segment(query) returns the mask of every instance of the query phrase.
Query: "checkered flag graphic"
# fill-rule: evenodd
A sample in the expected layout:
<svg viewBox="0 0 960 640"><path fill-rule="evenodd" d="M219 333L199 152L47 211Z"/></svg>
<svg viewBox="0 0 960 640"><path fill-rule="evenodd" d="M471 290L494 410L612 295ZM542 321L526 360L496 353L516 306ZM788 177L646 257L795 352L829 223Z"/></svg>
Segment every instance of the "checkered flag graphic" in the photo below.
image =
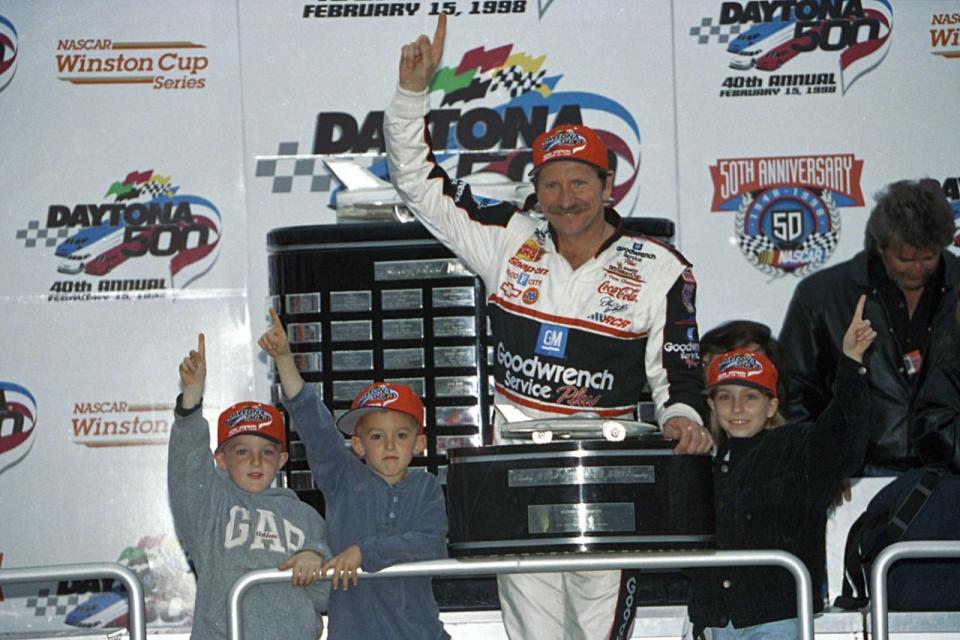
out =
<svg viewBox="0 0 960 640"><path fill-rule="evenodd" d="M742 251L746 254L755 256L765 252L773 251L776 248L774 243L764 235L760 235L753 237L743 234L738 234L738 243Z"/></svg>
<svg viewBox="0 0 960 640"><path fill-rule="evenodd" d="M276 156L258 158L256 163L255 174L257 178L270 178L272 183L271 193L292 193L295 178L301 183L308 179L310 192L328 192L331 188L331 176L327 174L320 159L298 157L299 142L280 142Z"/></svg>
<svg viewBox="0 0 960 640"><path fill-rule="evenodd" d="M524 71L523 68L514 65L503 69L496 73L494 80L490 88L491 91L502 89L508 93L512 98L532 90L539 86L546 73L546 69L542 69L536 73Z"/></svg>
<svg viewBox="0 0 960 640"><path fill-rule="evenodd" d="M16 239L23 240L25 248L34 248L38 246L53 247L57 245L69 236L69 229L65 227L60 227L55 229L41 228L39 220L33 220L28 222L27 229L18 229L16 233Z"/></svg>
<svg viewBox="0 0 960 640"><path fill-rule="evenodd" d="M825 255L830 255L835 249L838 243L838 234L835 230L822 234L813 233L801 244L801 250L805 251L817 249L822 249Z"/></svg>
<svg viewBox="0 0 960 640"><path fill-rule="evenodd" d="M166 193L169 189L168 185L167 185L152 181L148 181L143 185L146 190L155 198L162 194Z"/></svg>
<svg viewBox="0 0 960 640"><path fill-rule="evenodd" d="M67 614L69 609L76 606L79 602L79 596L75 594L63 597L55 595L51 595L49 589L39 589L37 597L30 597L26 599L26 608L33 609L35 617L63 616Z"/></svg>
<svg viewBox="0 0 960 640"><path fill-rule="evenodd" d="M740 24L720 25L714 25L711 17L704 17L699 25L691 27L689 31L689 35L696 38L698 44L708 44L711 40L711 38L715 38L717 43L725 44L739 35L744 25Z"/></svg>

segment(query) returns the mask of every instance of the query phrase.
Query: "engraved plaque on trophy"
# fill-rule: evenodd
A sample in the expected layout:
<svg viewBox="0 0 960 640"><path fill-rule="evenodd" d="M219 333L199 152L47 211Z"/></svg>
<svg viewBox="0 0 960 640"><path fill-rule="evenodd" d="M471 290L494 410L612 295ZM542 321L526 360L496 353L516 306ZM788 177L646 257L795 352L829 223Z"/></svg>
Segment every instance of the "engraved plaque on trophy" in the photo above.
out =
<svg viewBox="0 0 960 640"><path fill-rule="evenodd" d="M407 310L411 309L418 310L423 308L422 289L394 289L381 291L381 308L386 311L393 310Z"/></svg>
<svg viewBox="0 0 960 640"><path fill-rule="evenodd" d="M465 346L447 346L434 348L434 363L435 367L442 368L467 367L472 368L476 366L476 350L474 346L467 345Z"/></svg>
<svg viewBox="0 0 960 640"><path fill-rule="evenodd" d="M314 323L290 323L287 328L290 343L295 344L321 342L321 324L317 322Z"/></svg>
<svg viewBox="0 0 960 640"><path fill-rule="evenodd" d="M467 307L473 307L475 300L475 292L473 287L469 286L458 286L456 287L438 287L432 290L432 300L434 308Z"/></svg>
<svg viewBox="0 0 960 640"><path fill-rule="evenodd" d="M438 425L449 426L475 426L480 424L479 419L479 407L475 406L467 407L435 407L436 422Z"/></svg>
<svg viewBox="0 0 960 640"><path fill-rule="evenodd" d="M475 376L448 376L448 377L435 377L435 393L437 397L477 397L479 394L479 379Z"/></svg>
<svg viewBox="0 0 960 640"><path fill-rule="evenodd" d="M631 532L635 530L635 505L631 503L594 503L584 502L576 504L540 504L528 506L528 533L533 534L546 534L612 532L618 531Z"/></svg>
<svg viewBox="0 0 960 640"><path fill-rule="evenodd" d="M348 371L369 370L373 369L373 352L370 350L350 350L346 351L332 351L332 367L334 371Z"/></svg>
<svg viewBox="0 0 960 640"><path fill-rule="evenodd" d="M330 295L330 308L331 312L359 312L370 311L372 307L372 295L370 291L333 291Z"/></svg>
<svg viewBox="0 0 960 640"><path fill-rule="evenodd" d="M298 370L305 373L310 372L317 372L322 371L322 354L319 352L302 352L298 353L292 353L294 362Z"/></svg>
<svg viewBox="0 0 960 640"><path fill-rule="evenodd" d="M404 349L383 349L384 368L393 370L400 369L423 369L425 365L425 356L423 348L408 348Z"/></svg>
<svg viewBox="0 0 960 640"><path fill-rule="evenodd" d="M352 401L358 393L372 382L372 380L335 380L333 383L333 399L336 401ZM342 413L338 411L338 415Z"/></svg>
<svg viewBox="0 0 960 640"><path fill-rule="evenodd" d="M454 258L438 258L425 260L385 261L377 261L374 265L374 280L379 281L416 280L446 278L460 276L468 276L473 275L464 265Z"/></svg>
<svg viewBox="0 0 960 640"><path fill-rule="evenodd" d="M433 332L435 337L476 337L476 324L472 316L457 316L455 317L435 317L433 320Z"/></svg>
<svg viewBox="0 0 960 640"><path fill-rule="evenodd" d="M385 340L395 340L422 339L424 332L423 318L402 318L400 319L384 319L382 322L382 338Z"/></svg>
<svg viewBox="0 0 960 640"><path fill-rule="evenodd" d="M287 314L296 314L317 313L321 311L321 300L318 291L313 293L289 294L285 295L285 309Z"/></svg>
<svg viewBox="0 0 960 640"><path fill-rule="evenodd" d="M332 321L330 327L330 342L368 341L372 340L372 320L357 320L355 321Z"/></svg>

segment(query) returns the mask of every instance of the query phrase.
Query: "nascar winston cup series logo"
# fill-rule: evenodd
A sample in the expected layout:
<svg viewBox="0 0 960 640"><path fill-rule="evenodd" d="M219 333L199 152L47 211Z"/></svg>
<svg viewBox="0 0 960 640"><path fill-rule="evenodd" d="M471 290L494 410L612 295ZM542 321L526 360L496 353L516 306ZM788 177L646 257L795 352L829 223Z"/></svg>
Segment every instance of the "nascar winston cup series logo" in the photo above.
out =
<svg viewBox="0 0 960 640"><path fill-rule="evenodd" d="M856 160L852 153L830 155L721 159L710 169L714 190L711 212L735 212L735 232L738 245L746 258L757 269L775 279L790 273L801 278L824 264L836 249L841 229L840 207L864 205L860 184L863 160Z"/></svg>
<svg viewBox="0 0 960 640"><path fill-rule="evenodd" d="M0 381L0 473L19 462L31 449L33 442L37 417L37 403L32 393L21 385L11 382Z"/></svg>
<svg viewBox="0 0 960 640"><path fill-rule="evenodd" d="M480 47L466 51L455 64L438 69L429 87L435 108L428 114L435 159L452 177L469 179L474 197L480 200L521 202L531 190L526 174L531 161L531 147L537 135L560 124L586 124L595 130L609 149L610 167L616 171L612 199L628 215L636 203L639 191L635 186L640 166L641 131L633 115L612 97L584 91L561 89L561 80L570 84L562 72L549 68L547 55L520 51L512 43L490 48ZM388 181L382 133L383 111L373 111L363 114L328 111L317 114L311 154L323 156L323 161L299 157L299 142L280 142L278 155L257 162L256 176L273 180L273 193L291 192L298 184L316 191L331 190L330 207L338 210L338 217L351 207L369 210L373 203L401 204ZM382 156L364 165L367 180L351 184L351 171L338 172L336 165L372 153Z"/></svg>
<svg viewBox="0 0 960 640"><path fill-rule="evenodd" d="M719 96L725 98L740 98L752 96L791 96L837 93L846 93L856 80L880 64L890 45L894 19L890 0L762 0L743 2L722 2L718 17L704 17L699 24L691 27L688 33L700 44L725 44L733 74L722 80Z"/></svg>
<svg viewBox="0 0 960 640"><path fill-rule="evenodd" d="M49 288L48 300L53 301L163 297L172 289L183 288L206 273L216 261L220 247L222 217L217 207L205 197L180 193L180 189L169 177L147 170L131 172L108 186L102 202L58 203L49 205L45 221L30 220L26 227L17 230L17 237L27 249L44 248L54 264L57 278Z"/></svg>

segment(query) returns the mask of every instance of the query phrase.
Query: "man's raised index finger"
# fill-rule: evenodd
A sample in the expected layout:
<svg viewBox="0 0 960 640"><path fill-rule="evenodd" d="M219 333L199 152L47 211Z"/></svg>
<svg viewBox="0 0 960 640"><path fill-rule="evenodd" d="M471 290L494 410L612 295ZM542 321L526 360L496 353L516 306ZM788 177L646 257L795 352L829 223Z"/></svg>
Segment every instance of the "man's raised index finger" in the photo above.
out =
<svg viewBox="0 0 960 640"><path fill-rule="evenodd" d="M438 16L437 24L432 44L432 48L435 55L435 60L439 60L444 44L447 18L446 14L442 13Z"/></svg>
<svg viewBox="0 0 960 640"><path fill-rule="evenodd" d="M203 333L198 334L198 351L200 356L205 359L205 337Z"/></svg>

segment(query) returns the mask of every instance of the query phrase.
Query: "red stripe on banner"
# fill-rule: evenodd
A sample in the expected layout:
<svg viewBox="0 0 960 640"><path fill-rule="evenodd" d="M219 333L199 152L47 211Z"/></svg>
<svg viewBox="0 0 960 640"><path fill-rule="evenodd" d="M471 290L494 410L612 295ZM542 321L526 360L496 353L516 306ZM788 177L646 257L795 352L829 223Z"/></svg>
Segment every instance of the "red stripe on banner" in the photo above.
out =
<svg viewBox="0 0 960 640"><path fill-rule="evenodd" d="M505 45L488 51L483 47L479 47L465 52L455 73L459 75L470 69L477 68L482 72L488 71L490 69L504 65L512 49L512 45Z"/></svg>
<svg viewBox="0 0 960 640"><path fill-rule="evenodd" d="M14 51L13 41L4 34L0 34L0 49L5 49L9 51ZM0 62L0 74L8 70L16 59L16 54L8 60Z"/></svg>
<svg viewBox="0 0 960 640"><path fill-rule="evenodd" d="M890 35L889 29L887 35L877 39L871 40L851 46L841 53L840 59L841 63L840 66L842 70L847 68L851 64L875 52L885 44ZM889 28L889 23L885 15L879 11L867 9L864 12L865 17L874 18Z"/></svg>
<svg viewBox="0 0 960 640"><path fill-rule="evenodd" d="M514 404L536 410L551 413L570 415L583 412L585 408L579 407L569 407L561 405L539 403L532 401L525 397L517 395L504 387L500 383L496 383L495 386L498 393L508 399ZM628 415L632 416L636 405L631 405L626 407L621 407L602 409L598 409L593 407L589 408L589 413L602 417L624 417Z"/></svg>
<svg viewBox="0 0 960 640"><path fill-rule="evenodd" d="M116 77L94 78L59 78L65 80L73 84L84 85L107 84L152 84L154 80L153 77L147 76L141 77Z"/></svg>
<svg viewBox="0 0 960 640"><path fill-rule="evenodd" d="M502 307L519 315L533 318L537 320L568 326L588 329L597 333L605 334L624 339L636 339L646 337L648 332L627 332L603 325L579 319L542 313L527 307L508 302L498 295L491 295L488 300Z"/></svg>
<svg viewBox="0 0 960 640"><path fill-rule="evenodd" d="M171 260L170 266L171 272L171 276L175 276L179 271L209 255L217 246L220 240L218 234L217 240L210 244L180 251ZM204 216L194 215L193 221L217 232L215 224L208 218Z"/></svg>
<svg viewBox="0 0 960 640"><path fill-rule="evenodd" d="M14 449L28 439L32 431L32 428L31 430L6 436L0 437L0 455Z"/></svg>

